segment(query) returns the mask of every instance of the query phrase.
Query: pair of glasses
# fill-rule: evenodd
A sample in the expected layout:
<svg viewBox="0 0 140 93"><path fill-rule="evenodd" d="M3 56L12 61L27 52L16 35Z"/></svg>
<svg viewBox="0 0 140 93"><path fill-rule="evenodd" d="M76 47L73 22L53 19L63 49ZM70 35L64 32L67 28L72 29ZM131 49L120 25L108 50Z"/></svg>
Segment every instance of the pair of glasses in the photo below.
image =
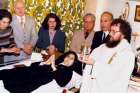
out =
<svg viewBox="0 0 140 93"><path fill-rule="evenodd" d="M110 34L114 35L119 32L121 31L110 31Z"/></svg>

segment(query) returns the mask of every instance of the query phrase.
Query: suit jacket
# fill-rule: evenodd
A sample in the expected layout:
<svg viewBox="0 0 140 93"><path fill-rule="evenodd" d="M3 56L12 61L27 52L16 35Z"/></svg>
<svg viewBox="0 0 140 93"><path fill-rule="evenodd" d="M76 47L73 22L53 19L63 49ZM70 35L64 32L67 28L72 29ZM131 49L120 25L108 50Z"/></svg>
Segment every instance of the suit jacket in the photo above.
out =
<svg viewBox="0 0 140 93"><path fill-rule="evenodd" d="M74 33L70 47L70 50L77 52L77 53L81 51L81 47L82 45L86 45L90 47L91 47L93 36L94 38L94 33L96 32L92 31L91 31L86 39L85 38L84 31L83 30L81 31L74 31Z"/></svg>
<svg viewBox="0 0 140 93"><path fill-rule="evenodd" d="M25 16L25 25L23 29L22 26L19 21L16 15L14 15L12 21L11 25L13 29L13 33L15 40L15 42L18 48L22 48L25 46L22 44L26 43L30 43L34 46L36 43L38 37L37 32L35 28L35 22L33 18L28 16ZM13 57L7 58L6 56L5 61L18 60L23 59L31 56L26 54L22 51L21 50L20 56L16 57L15 56Z"/></svg>
<svg viewBox="0 0 140 93"><path fill-rule="evenodd" d="M15 41L16 41L18 47L24 47L22 46L24 41L24 43L30 43L34 46L36 44L37 38L38 37L37 32L35 28L35 22L33 18L28 16L25 16L25 26L23 30L21 23L20 25L18 18L17 20L17 18L15 14L13 17L13 20L11 24L14 32Z"/></svg>
<svg viewBox="0 0 140 93"><path fill-rule="evenodd" d="M99 31L95 32L95 33L94 37L92 41L91 50L95 49L96 48L102 44L105 43L105 38L103 38L103 36L104 32L102 31Z"/></svg>
<svg viewBox="0 0 140 93"><path fill-rule="evenodd" d="M39 37L37 41L36 47L40 48L45 49L50 45L50 38L48 30L47 30L42 27L41 27L39 31L38 36ZM53 44L54 44L56 48L57 46L57 48L60 52L64 52L65 48L65 33L59 30L57 30L54 36L52 43Z"/></svg>

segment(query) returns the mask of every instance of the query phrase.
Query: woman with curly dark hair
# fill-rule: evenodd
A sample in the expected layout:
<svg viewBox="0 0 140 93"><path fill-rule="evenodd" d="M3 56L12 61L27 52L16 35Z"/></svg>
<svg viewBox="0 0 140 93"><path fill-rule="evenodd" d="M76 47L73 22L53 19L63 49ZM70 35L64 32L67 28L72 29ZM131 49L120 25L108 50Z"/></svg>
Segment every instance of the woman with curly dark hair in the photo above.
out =
<svg viewBox="0 0 140 93"><path fill-rule="evenodd" d="M38 35L39 37L37 42L36 47L41 49L45 49L50 45L54 45L57 49L59 52L64 52L65 48L65 33L60 30L61 26L61 22L59 18L56 14L52 13L51 13L47 15L42 24L42 26L39 31Z"/></svg>

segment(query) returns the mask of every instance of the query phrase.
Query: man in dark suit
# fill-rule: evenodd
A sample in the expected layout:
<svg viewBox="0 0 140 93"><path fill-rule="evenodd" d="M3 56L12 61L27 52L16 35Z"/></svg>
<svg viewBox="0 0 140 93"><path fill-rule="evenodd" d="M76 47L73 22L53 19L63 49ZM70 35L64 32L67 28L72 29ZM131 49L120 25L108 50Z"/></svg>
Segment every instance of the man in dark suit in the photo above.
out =
<svg viewBox="0 0 140 93"><path fill-rule="evenodd" d="M95 49L96 48L102 44L106 42L105 41L107 37L110 30L110 26L113 19L113 17L112 13L111 13L107 11L106 11L102 13L100 21L101 29L101 31L99 31L95 32L95 33L94 37L92 41L91 50Z"/></svg>

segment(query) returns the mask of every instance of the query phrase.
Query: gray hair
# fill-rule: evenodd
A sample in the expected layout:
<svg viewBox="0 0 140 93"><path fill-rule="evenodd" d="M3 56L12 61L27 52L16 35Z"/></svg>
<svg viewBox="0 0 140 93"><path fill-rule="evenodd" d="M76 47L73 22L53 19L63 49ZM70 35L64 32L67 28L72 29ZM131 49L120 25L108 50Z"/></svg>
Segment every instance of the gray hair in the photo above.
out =
<svg viewBox="0 0 140 93"><path fill-rule="evenodd" d="M18 0L14 1L14 8L18 3L22 3L25 7L25 1L23 0Z"/></svg>
<svg viewBox="0 0 140 93"><path fill-rule="evenodd" d="M94 14L90 13L86 13L83 18L83 19L88 16L91 16L94 22L96 19L96 18Z"/></svg>

